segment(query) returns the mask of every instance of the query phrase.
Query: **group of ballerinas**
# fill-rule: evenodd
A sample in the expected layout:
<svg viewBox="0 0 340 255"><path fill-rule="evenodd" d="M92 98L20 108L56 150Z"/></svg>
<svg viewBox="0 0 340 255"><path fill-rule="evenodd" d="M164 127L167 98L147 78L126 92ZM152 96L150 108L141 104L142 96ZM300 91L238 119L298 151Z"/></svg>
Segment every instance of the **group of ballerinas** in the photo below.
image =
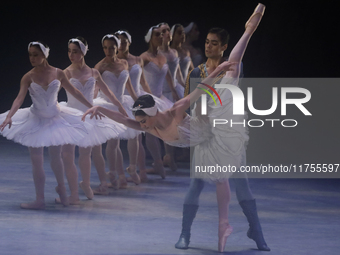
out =
<svg viewBox="0 0 340 255"><path fill-rule="evenodd" d="M102 43L105 57L92 68L87 66L84 58L89 48L85 39L80 37L70 39L68 43L68 54L72 64L63 71L48 64L49 47L40 41L31 42L28 47L29 57L33 68L22 77L18 95L9 111L0 115L0 129L3 136L29 147L33 176L36 192L36 201L20 204L23 209L45 209L44 193L45 177L43 166L43 147L48 147L50 155L50 163L58 184L55 191L60 195L55 201L65 206L79 203L77 170L74 161L75 146L79 146L79 164L82 180L79 185L89 200L96 194L105 195L109 194L107 178L115 189L127 187L127 180L123 167L122 153L119 146L120 139L128 139L129 166L126 170L135 184L147 181L144 147L140 144L142 131L146 136L146 145L152 155L154 171L165 177L159 138L164 141L166 153L165 159L171 168L176 168L173 158L173 147L185 147L195 145L194 156L195 164L204 165L208 159L206 153L212 153L218 140L225 142L228 148L228 142L217 133L209 132L209 123L197 113L194 118L185 112L204 92L200 89L196 89L190 94L183 98L186 77L188 70L193 68L188 49L181 48L184 41L184 27L178 24L171 28L164 22L150 28L144 39L149 45L149 49L138 57L129 54L129 46L132 42L131 35L125 30L103 36ZM241 61L249 40L260 21L264 11L264 5L259 5L247 23L245 32L230 54L229 61L221 63L198 88L206 87L202 84L211 84L211 79L224 72L224 81L237 85ZM228 221L228 209L230 194L228 179L230 174L208 177L216 183L216 191L219 210L219 251L223 251L228 237L232 231ZM91 154L100 180L100 186L92 191L90 186ZM66 90L68 102L57 103L57 96L61 86ZM26 95L28 90L33 103L30 108L19 109ZM106 150L109 172L105 173L105 163L101 149L103 143L107 143ZM217 109L210 108L212 116L228 114L227 108ZM222 161L229 159L240 162L240 155L222 156L228 151L221 151ZM71 194L67 196L64 179L64 168ZM244 146L242 138L240 146ZM171 37L173 42L170 48Z"/></svg>

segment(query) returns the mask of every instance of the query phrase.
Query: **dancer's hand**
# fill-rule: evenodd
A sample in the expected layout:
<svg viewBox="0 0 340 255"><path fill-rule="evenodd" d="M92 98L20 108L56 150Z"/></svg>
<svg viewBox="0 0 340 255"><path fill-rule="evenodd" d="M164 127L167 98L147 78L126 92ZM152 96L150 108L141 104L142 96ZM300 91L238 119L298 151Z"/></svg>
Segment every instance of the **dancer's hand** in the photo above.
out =
<svg viewBox="0 0 340 255"><path fill-rule="evenodd" d="M127 117L129 117L124 108L123 107L119 107L119 109L118 109L120 113Z"/></svg>
<svg viewBox="0 0 340 255"><path fill-rule="evenodd" d="M85 121L86 114L87 115L91 114L90 119L93 119L94 116L97 120L99 118L106 117L101 113L100 112L98 108L98 106L93 106L95 107L90 108L84 113L82 117L82 121Z"/></svg>
<svg viewBox="0 0 340 255"><path fill-rule="evenodd" d="M6 118L4 122L0 125L0 132L1 130L1 133L8 124L10 129L12 125L12 121L11 118Z"/></svg>

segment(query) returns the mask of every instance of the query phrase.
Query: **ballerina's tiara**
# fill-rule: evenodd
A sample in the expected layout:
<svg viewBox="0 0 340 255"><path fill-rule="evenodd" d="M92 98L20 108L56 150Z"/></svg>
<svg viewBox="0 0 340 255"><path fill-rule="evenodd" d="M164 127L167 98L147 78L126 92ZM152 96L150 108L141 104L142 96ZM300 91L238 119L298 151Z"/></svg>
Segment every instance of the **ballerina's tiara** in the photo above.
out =
<svg viewBox="0 0 340 255"><path fill-rule="evenodd" d="M145 36L145 40L148 44L149 43L151 38L152 32L154 29L160 27L157 25L155 26L153 26L150 28Z"/></svg>
<svg viewBox="0 0 340 255"><path fill-rule="evenodd" d="M118 30L115 34L123 35L127 35L125 36L127 37L130 44L132 43L131 36L128 32L122 30Z"/></svg>
<svg viewBox="0 0 340 255"><path fill-rule="evenodd" d="M152 32L155 28L159 28L161 25L166 24L168 23L163 22L161 23L160 23L157 25L153 26L150 28L145 36L145 40L148 44L149 43L151 38Z"/></svg>
<svg viewBox="0 0 340 255"><path fill-rule="evenodd" d="M146 108L142 108L143 106L144 105L139 105L131 109L134 115L136 111L140 110L144 112L149 116L155 116L157 113L158 109L156 105L155 105L151 107Z"/></svg>
<svg viewBox="0 0 340 255"><path fill-rule="evenodd" d="M189 25L184 28L185 33L188 34L191 30L193 28L194 22L191 22Z"/></svg>
<svg viewBox="0 0 340 255"><path fill-rule="evenodd" d="M117 45L117 48L121 47L120 46L120 39L118 39L115 35L111 34L109 34L105 35L102 39L102 45L105 39L109 39L112 38L116 41Z"/></svg>
<svg viewBox="0 0 340 255"><path fill-rule="evenodd" d="M28 50L32 45L38 45L43 53L46 59L47 57L48 59L50 49L48 47L46 48L42 43L38 42L30 42L28 46Z"/></svg>
<svg viewBox="0 0 340 255"><path fill-rule="evenodd" d="M76 42L78 42L81 50L84 56L85 56L87 52L89 49L88 50L88 45L86 45L80 40L76 38L73 38L69 40L68 44Z"/></svg>
<svg viewBox="0 0 340 255"><path fill-rule="evenodd" d="M170 34L173 39L173 37L176 25L173 25L170 31Z"/></svg>

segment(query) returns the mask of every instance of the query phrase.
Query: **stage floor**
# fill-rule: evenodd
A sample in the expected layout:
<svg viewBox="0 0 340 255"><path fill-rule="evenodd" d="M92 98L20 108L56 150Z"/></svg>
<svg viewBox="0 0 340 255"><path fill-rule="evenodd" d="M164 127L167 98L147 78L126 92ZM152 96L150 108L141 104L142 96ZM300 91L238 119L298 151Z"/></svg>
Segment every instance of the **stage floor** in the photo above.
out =
<svg viewBox="0 0 340 255"><path fill-rule="evenodd" d="M85 255L116 254L217 254L217 227L218 223L217 206L214 184L206 184L200 198L200 207L193 225L190 247L188 250L178 250L174 246L180 236L183 200L190 182L188 165L182 163L176 173L168 171L167 179L163 180L154 175L149 175L150 182L136 186L130 182L127 190L111 191L110 196L95 196L93 200L88 200L80 190L81 205L65 207L54 203L56 182L50 167L47 153L45 159L46 185L45 190L46 210L42 211L26 210L20 209L20 203L34 200L35 193L32 177L30 160L27 148L0 137L0 254L4 255L77 254ZM235 190L231 181L232 198L230 206L230 223L235 230L228 239L225 253L242 255L249 254L294 255L305 254L322 255L340 254L340 181L325 179L249 179L250 185L257 202L258 212L267 244L271 248L270 252L261 252L256 249L256 243L246 237L248 224L236 199ZM92 167L91 181L93 188L99 184L96 170Z"/></svg>

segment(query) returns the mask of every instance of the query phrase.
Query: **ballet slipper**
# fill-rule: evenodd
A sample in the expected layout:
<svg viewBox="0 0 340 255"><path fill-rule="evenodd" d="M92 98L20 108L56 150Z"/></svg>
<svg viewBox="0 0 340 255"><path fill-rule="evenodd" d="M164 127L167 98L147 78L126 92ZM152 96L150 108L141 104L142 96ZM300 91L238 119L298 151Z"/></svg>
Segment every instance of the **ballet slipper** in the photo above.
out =
<svg viewBox="0 0 340 255"><path fill-rule="evenodd" d="M90 185L85 185L82 180L79 184L79 186L83 191L84 192L86 197L90 200L92 200L93 199L94 195L92 188L91 189Z"/></svg>
<svg viewBox="0 0 340 255"><path fill-rule="evenodd" d="M245 25L245 29L250 32L253 33L256 29L261 19L264 14L265 9L265 5L259 3L255 9L253 13L246 23Z"/></svg>
<svg viewBox="0 0 340 255"><path fill-rule="evenodd" d="M134 165L130 165L130 166L126 168L127 173L129 174L133 182L137 185L141 183L140 177L139 176L136 171L136 166Z"/></svg>
<svg viewBox="0 0 340 255"><path fill-rule="evenodd" d="M68 206L69 204L68 198L66 193L66 189L65 186L61 187L60 186L56 186L55 191L56 189L56 191L59 195L60 200L61 204L65 205L63 206Z"/></svg>
<svg viewBox="0 0 340 255"><path fill-rule="evenodd" d="M80 203L80 199L78 198L74 198L71 196L68 197L69 205L79 205ZM60 198L55 198L55 203L57 204L61 204L61 202Z"/></svg>
<svg viewBox="0 0 340 255"><path fill-rule="evenodd" d="M44 200L40 201L36 201L38 200L28 203L21 203L20 205L21 209L39 210L45 210L45 204Z"/></svg>
<svg viewBox="0 0 340 255"><path fill-rule="evenodd" d="M128 184L127 183L126 178L124 174L120 174L122 175L119 175L118 179L119 185L119 189L127 189Z"/></svg>
<svg viewBox="0 0 340 255"><path fill-rule="evenodd" d="M109 195L108 185L105 183L106 184L101 183L97 188L93 189L94 196L95 195Z"/></svg>
<svg viewBox="0 0 340 255"><path fill-rule="evenodd" d="M218 250L219 252L223 252L224 251L228 236L232 233L233 229L228 223L219 223L218 232L218 239L219 237L218 244Z"/></svg>
<svg viewBox="0 0 340 255"><path fill-rule="evenodd" d="M109 180L111 185L108 185L108 187L110 187L116 190L120 189L119 188L119 182L116 176L116 172L107 172L107 177Z"/></svg>
<svg viewBox="0 0 340 255"><path fill-rule="evenodd" d="M148 182L148 179L146 170L140 170L139 173L140 179L142 183L144 183Z"/></svg>

